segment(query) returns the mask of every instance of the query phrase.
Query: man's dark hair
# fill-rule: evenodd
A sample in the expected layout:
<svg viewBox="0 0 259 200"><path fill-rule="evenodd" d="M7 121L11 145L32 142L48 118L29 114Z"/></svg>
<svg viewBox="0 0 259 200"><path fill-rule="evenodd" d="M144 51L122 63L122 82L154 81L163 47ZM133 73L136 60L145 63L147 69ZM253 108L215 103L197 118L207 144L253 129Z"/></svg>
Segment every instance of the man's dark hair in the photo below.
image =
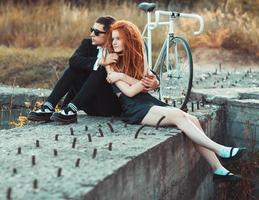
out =
<svg viewBox="0 0 259 200"><path fill-rule="evenodd" d="M105 32L109 31L110 27L116 20L114 17L108 15L106 16L102 16L98 18L97 17L96 23L98 23L104 25L104 30Z"/></svg>

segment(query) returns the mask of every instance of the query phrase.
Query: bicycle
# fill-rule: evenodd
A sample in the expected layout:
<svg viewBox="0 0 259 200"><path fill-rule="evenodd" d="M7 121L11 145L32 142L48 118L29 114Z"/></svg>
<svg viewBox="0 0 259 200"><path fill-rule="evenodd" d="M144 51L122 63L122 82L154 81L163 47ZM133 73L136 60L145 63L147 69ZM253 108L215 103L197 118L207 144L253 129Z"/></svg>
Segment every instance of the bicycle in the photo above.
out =
<svg viewBox="0 0 259 200"><path fill-rule="evenodd" d="M189 99L192 86L193 74L193 65L192 56L189 44L184 38L174 35L174 20L179 17L192 18L198 19L199 23L199 30L194 32L194 36L200 34L203 30L204 26L204 22L202 17L196 14L180 13L181 12L159 10L155 11L155 20L153 23L151 20L151 15L156 6L156 3L151 3L143 2L138 5L139 8L147 13L147 22L142 33L142 36L144 40L146 54L149 68L151 69L159 75L160 80L159 99L169 104L179 108L185 110ZM152 31L156 28L164 25L168 26L168 32L154 66L152 66ZM160 15L168 16L168 21L160 21Z"/></svg>

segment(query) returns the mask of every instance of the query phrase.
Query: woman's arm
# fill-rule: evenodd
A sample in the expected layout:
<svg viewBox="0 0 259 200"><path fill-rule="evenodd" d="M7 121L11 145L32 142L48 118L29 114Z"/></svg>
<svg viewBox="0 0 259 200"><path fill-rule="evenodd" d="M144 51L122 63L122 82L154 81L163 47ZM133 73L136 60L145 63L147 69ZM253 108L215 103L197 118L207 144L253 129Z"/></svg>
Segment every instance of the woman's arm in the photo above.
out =
<svg viewBox="0 0 259 200"><path fill-rule="evenodd" d="M116 72L114 72L110 66L106 66L106 69L108 74L106 79L110 84L119 82L118 85L116 84L117 88L118 86L120 90L128 96L133 96L137 94L142 91L147 92L150 90L157 88L157 84L155 76L153 75L155 77L148 77L144 78L140 81L141 80L136 80L133 78L131 79L134 79L134 84L133 82L129 83L124 80L128 78L127 77L131 78L131 77L122 73ZM121 86L122 88L122 89L120 88Z"/></svg>
<svg viewBox="0 0 259 200"><path fill-rule="evenodd" d="M130 85L132 85L138 82L139 82L139 80L132 77L124 73L121 74L123 74L122 77L121 81L123 81Z"/></svg>
<svg viewBox="0 0 259 200"><path fill-rule="evenodd" d="M120 80L128 84L128 85L132 85L138 82L139 82L139 80L132 77L124 73L116 72L114 71L110 65L106 65L105 67L109 78L111 80L107 82L114 83L115 83L115 82Z"/></svg>
<svg viewBox="0 0 259 200"><path fill-rule="evenodd" d="M139 81L132 85L130 85L120 80L115 83L116 85L122 92L123 93L127 96L130 97L132 97L136 95L141 92L144 88L144 87L141 81Z"/></svg>

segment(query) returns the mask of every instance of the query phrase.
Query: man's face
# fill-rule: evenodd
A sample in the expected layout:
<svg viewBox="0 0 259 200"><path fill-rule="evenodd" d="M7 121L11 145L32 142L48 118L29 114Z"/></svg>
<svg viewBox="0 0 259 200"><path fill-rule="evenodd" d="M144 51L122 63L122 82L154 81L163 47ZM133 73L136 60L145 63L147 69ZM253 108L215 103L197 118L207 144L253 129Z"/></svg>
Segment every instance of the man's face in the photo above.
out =
<svg viewBox="0 0 259 200"><path fill-rule="evenodd" d="M104 25L99 23L94 23L93 27L91 27L91 32L90 36L92 40L92 43L93 45L102 46L105 44L107 38L106 37L106 33L103 28L104 28Z"/></svg>

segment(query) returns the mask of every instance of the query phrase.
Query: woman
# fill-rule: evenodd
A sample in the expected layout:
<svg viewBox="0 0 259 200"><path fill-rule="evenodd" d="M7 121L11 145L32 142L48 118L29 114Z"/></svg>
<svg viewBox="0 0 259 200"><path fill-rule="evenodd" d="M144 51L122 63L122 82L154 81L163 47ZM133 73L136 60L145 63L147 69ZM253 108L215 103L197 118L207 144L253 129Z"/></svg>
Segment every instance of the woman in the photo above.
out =
<svg viewBox="0 0 259 200"><path fill-rule="evenodd" d="M175 125L186 134L186 136L192 140L197 151L206 159L213 169L213 176L214 180L224 180L237 181L241 179L241 176L230 173L227 169L223 167L218 158L217 155L224 160L231 160L239 158L244 152L246 148L236 148L224 146L213 141L205 135L197 118L176 108L170 107L166 104L160 101L148 93L143 93L145 82L145 78L143 77L150 75L144 56L144 46L140 31L135 25L127 21L118 21L111 27L111 31L108 37L107 47L109 52L113 52L118 53L119 58L117 63L105 67L108 73L107 80L108 82L113 84L114 91L119 98L122 107L124 119L129 123L155 126L158 120L163 116L165 117L160 124L164 126ZM130 81L126 82L122 82L124 74L126 74L134 78Z"/></svg>

